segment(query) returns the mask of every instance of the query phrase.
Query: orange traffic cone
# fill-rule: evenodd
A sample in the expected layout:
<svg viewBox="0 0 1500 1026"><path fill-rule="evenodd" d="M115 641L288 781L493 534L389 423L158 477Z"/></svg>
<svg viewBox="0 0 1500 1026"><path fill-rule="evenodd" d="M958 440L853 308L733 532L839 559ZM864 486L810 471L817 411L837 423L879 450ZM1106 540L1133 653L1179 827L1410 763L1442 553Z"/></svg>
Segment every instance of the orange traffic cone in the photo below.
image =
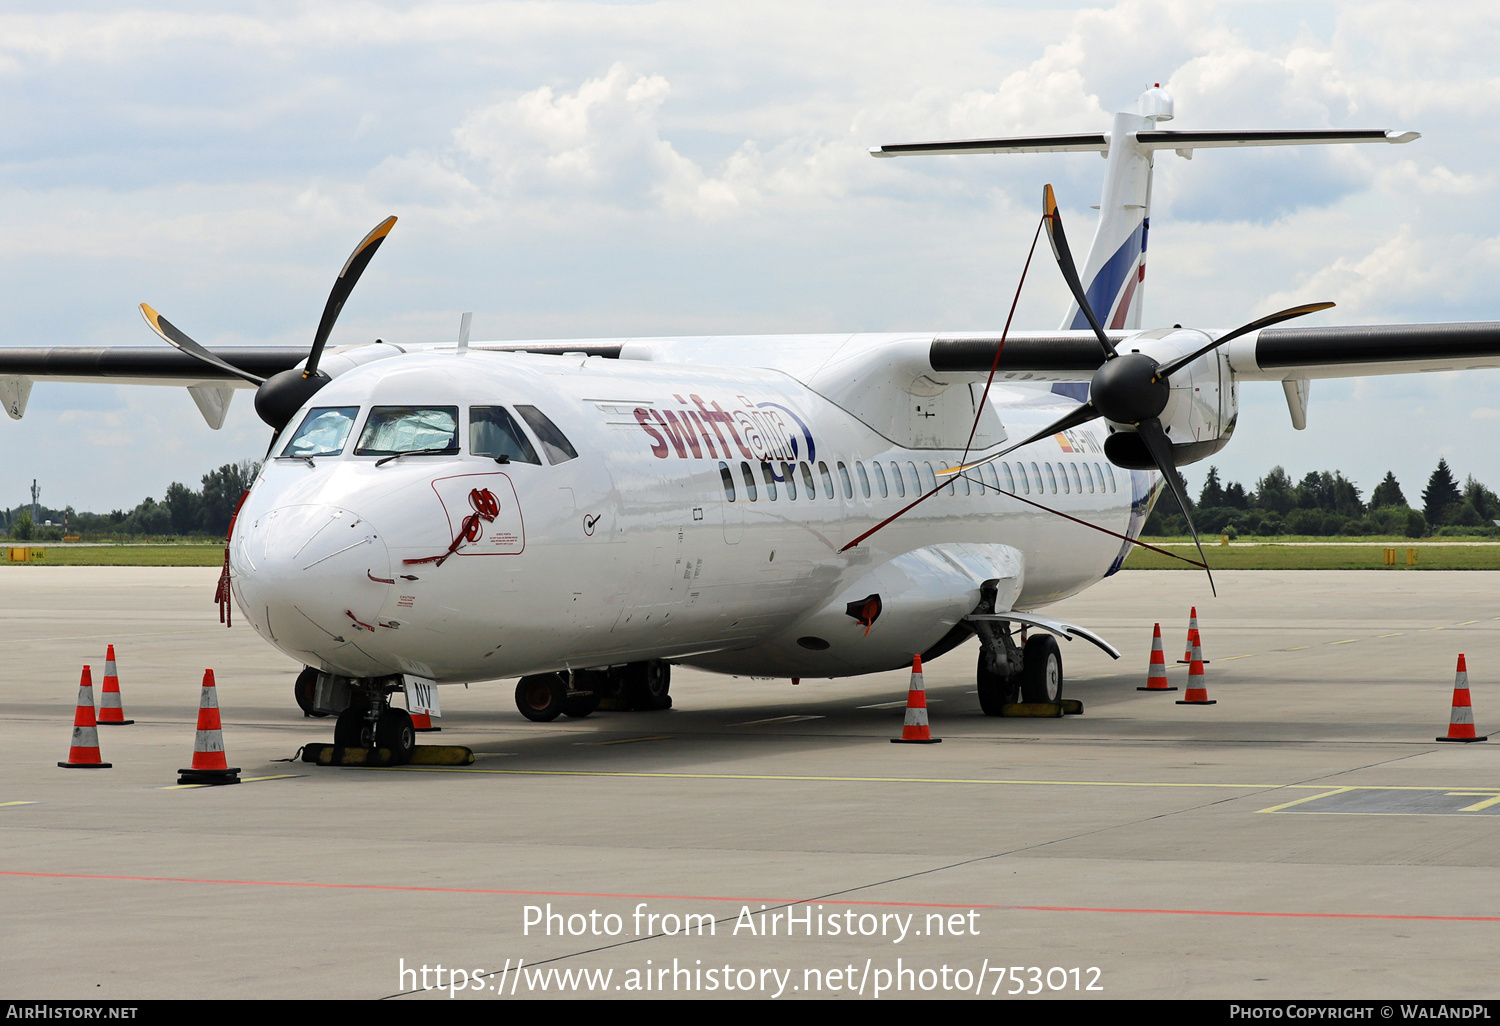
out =
<svg viewBox="0 0 1500 1026"><path fill-rule="evenodd" d="M127 725L135 722L124 717L116 665L114 648L112 644L107 647L106 665L102 683L98 719L99 725Z"/></svg>
<svg viewBox="0 0 1500 1026"><path fill-rule="evenodd" d="M219 709L213 671L207 668L203 676L194 752L191 768L179 770L179 784L199 784L214 785L239 783L239 768L228 768L225 754Z"/></svg>
<svg viewBox="0 0 1500 1026"><path fill-rule="evenodd" d="M1436 741L1473 742L1487 740L1487 736L1476 736L1468 684L1465 656L1461 653L1458 658L1448 734L1444 737L1437 737Z"/></svg>
<svg viewBox="0 0 1500 1026"><path fill-rule="evenodd" d="M90 667L85 665L82 670L68 761L57 763L62 768L111 768L112 764L102 761L97 732L91 672Z"/></svg>
<svg viewBox="0 0 1500 1026"><path fill-rule="evenodd" d="M1137 688L1138 691L1149 691L1166 692L1177 691L1177 688L1169 685L1165 669L1164 652L1160 626L1158 622L1154 627L1154 633L1146 686Z"/></svg>
<svg viewBox="0 0 1500 1026"><path fill-rule="evenodd" d="M942 739L931 737L928 719L920 654L914 660L902 736L897 739L890 739L892 743L911 743L924 744L941 743Z"/></svg>
<svg viewBox="0 0 1500 1026"><path fill-rule="evenodd" d="M1195 646L1199 649L1200 661L1206 665L1211 661L1201 658L1201 638L1197 619L1196 606L1192 606L1191 611L1184 657L1177 662L1184 664L1190 664L1194 657L1193 653Z"/></svg>
<svg viewBox="0 0 1500 1026"><path fill-rule="evenodd" d="M1190 704L1207 705L1216 704L1215 700L1208 699L1205 685L1203 668L1204 662L1201 657L1201 647L1195 630L1194 632L1189 667L1189 676L1184 699L1178 700L1176 704Z"/></svg>
<svg viewBox="0 0 1500 1026"><path fill-rule="evenodd" d="M442 728L433 725L430 714L425 712L410 713L415 732L441 732Z"/></svg>

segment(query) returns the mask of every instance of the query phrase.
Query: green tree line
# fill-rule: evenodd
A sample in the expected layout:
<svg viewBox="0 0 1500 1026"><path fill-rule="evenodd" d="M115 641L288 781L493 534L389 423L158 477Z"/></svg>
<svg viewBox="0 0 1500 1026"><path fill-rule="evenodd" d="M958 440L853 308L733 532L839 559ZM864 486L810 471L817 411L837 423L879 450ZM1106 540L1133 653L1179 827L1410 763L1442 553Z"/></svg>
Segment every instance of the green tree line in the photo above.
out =
<svg viewBox="0 0 1500 1026"><path fill-rule="evenodd" d="M1196 503L1189 498L1193 520L1201 535L1393 535L1411 537L1455 535L1500 535L1500 496L1470 475L1460 487L1445 459L1440 459L1415 507L1408 500L1392 471L1370 493L1369 502L1362 501L1361 490L1338 471L1311 472L1295 484L1280 466L1274 467L1249 490L1238 482L1222 483L1216 467L1211 466ZM1188 534L1187 523L1173 494L1164 491L1143 531L1151 536L1178 536Z"/></svg>
<svg viewBox="0 0 1500 1026"><path fill-rule="evenodd" d="M162 502L149 496L130 511L117 509L105 514L77 511L71 506L61 509L40 506L34 517L30 503L0 511L3 528L11 541L59 541L65 533L90 541L145 537L200 536L221 539L227 534L230 520L240 499L259 471L260 463L248 460L226 465L202 475L200 489L194 490L176 481L168 487Z"/></svg>

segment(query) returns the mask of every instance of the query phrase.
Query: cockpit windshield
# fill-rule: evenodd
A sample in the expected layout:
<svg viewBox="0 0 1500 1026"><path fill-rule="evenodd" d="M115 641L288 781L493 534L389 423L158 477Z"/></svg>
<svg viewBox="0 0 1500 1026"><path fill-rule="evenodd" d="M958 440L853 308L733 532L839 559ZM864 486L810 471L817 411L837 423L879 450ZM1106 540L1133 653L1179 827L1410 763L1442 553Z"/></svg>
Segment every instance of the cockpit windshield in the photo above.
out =
<svg viewBox="0 0 1500 1026"><path fill-rule="evenodd" d="M514 419L503 406L476 406L470 408L470 450L472 455L496 458L506 457L508 461L540 464L540 460L534 448Z"/></svg>
<svg viewBox="0 0 1500 1026"><path fill-rule="evenodd" d="M302 458L337 455L341 453L359 410L358 406L315 408L310 410L295 433L282 450L279 456L290 458Z"/></svg>
<svg viewBox="0 0 1500 1026"><path fill-rule="evenodd" d="M409 406L378 406L371 409L354 455L386 456L419 451L429 453L458 453L458 408L454 406L423 407Z"/></svg>

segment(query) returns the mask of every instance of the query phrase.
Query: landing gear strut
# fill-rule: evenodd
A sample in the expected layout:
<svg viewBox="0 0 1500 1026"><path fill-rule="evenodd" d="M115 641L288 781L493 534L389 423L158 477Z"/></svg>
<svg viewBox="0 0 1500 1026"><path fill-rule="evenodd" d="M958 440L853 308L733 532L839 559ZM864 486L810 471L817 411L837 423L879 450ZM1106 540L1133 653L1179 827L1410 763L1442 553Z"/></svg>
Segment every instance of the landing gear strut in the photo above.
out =
<svg viewBox="0 0 1500 1026"><path fill-rule="evenodd" d="M1051 634L1038 634L1026 639L1023 646L1017 646L1007 623L989 621L976 624L976 630L982 641L975 678L981 707L987 716L1000 716L1004 705L1016 702L1037 703L1060 703L1063 697L1063 675L1061 655L1056 639Z"/></svg>
<svg viewBox="0 0 1500 1026"><path fill-rule="evenodd" d="M336 719L334 734L334 745L347 748L386 749L392 752L392 762L399 765L409 762L416 746L415 731L410 715L406 710L389 706L389 696L395 689L376 684L354 687L353 701Z"/></svg>

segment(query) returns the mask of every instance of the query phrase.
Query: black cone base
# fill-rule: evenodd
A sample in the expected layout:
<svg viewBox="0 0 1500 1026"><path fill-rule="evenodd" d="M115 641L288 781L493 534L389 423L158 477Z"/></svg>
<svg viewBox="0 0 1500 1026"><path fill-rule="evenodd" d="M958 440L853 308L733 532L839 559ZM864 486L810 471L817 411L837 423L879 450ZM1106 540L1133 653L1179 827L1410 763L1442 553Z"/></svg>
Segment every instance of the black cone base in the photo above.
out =
<svg viewBox="0 0 1500 1026"><path fill-rule="evenodd" d="M180 769L178 784L218 785L237 784L241 782L238 775L240 771L238 767L221 770L208 770Z"/></svg>

